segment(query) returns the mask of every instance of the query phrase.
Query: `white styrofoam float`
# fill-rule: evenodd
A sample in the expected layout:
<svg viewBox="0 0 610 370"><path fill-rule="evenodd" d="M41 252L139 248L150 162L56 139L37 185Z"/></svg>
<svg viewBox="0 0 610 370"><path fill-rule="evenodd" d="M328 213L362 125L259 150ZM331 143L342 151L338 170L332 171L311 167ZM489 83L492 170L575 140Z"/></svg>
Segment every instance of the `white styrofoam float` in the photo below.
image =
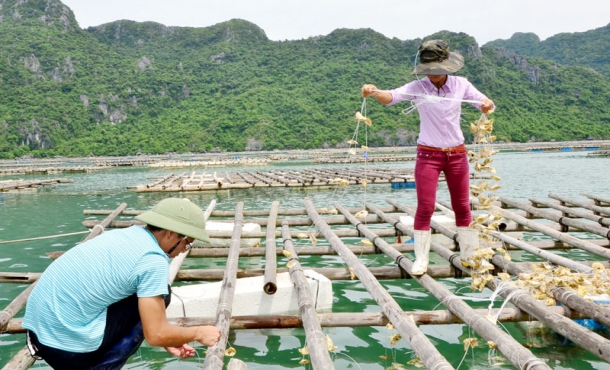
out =
<svg viewBox="0 0 610 370"><path fill-rule="evenodd" d="M218 238L210 237L210 243L197 242L194 247L229 247L234 225L232 222L226 222L208 221L206 224L206 230L212 234L215 232L219 232L227 235L227 238ZM240 247L245 248L258 246L261 242L261 238L241 238L240 243ZM244 223L242 227L242 233L255 232L261 232L261 227L259 224L251 223Z"/></svg>
<svg viewBox="0 0 610 370"><path fill-rule="evenodd" d="M264 283L264 276L237 279L236 283L232 309L232 316L254 315L264 315L295 314L299 312L297 293L289 273L277 273L277 292L272 295L266 294L263 289ZM215 317L222 285L221 282L172 287L172 298L166 312L167 318L190 317ZM326 277L311 270L304 270L317 312L329 311L333 305L332 282Z"/></svg>

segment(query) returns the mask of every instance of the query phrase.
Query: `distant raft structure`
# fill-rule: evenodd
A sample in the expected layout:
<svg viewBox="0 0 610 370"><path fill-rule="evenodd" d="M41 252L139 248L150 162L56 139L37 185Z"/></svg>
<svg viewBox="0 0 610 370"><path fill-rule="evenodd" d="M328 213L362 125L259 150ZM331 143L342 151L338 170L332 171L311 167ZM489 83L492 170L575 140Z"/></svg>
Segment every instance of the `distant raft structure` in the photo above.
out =
<svg viewBox="0 0 610 370"><path fill-rule="evenodd" d="M60 167L28 167L6 168L0 168L0 175L32 175L45 174L47 175L65 173L87 173L100 170L111 168L110 166L80 166L76 167L68 166L64 166Z"/></svg>
<svg viewBox="0 0 610 370"><path fill-rule="evenodd" d="M62 178L61 179L39 180L14 180L0 181L0 193L14 192L18 192L32 190L36 190L38 187L48 185L54 185L60 183L70 183L74 181Z"/></svg>
<svg viewBox="0 0 610 370"><path fill-rule="evenodd" d="M269 160L270 159L257 157L233 157L229 158L221 158L209 160L201 160L189 161L185 160L163 161L149 164L148 166L153 168L158 167L181 168L188 167L201 167L205 168L214 167L241 166L263 166L268 164Z"/></svg>
<svg viewBox="0 0 610 370"><path fill-rule="evenodd" d="M369 184L414 183L413 169L381 168L369 168L367 170L354 168L349 171L324 168L318 168L295 170L269 170L257 172L238 172L230 173L204 172L198 173L194 171L189 175L185 173L179 174L171 174L157 180L151 184L135 186L136 192L165 192L200 191L230 189L241 189L257 187L327 187Z"/></svg>
<svg viewBox="0 0 610 370"><path fill-rule="evenodd" d="M401 155L391 154L389 155L385 154L383 155L368 155L365 157L364 155L356 156L350 156L348 162L351 163L362 163L367 162L371 163L392 162L398 162L415 161L417 156L411 155ZM340 155L332 156L328 156L317 158L312 161L315 163L346 163L345 153L341 153Z"/></svg>

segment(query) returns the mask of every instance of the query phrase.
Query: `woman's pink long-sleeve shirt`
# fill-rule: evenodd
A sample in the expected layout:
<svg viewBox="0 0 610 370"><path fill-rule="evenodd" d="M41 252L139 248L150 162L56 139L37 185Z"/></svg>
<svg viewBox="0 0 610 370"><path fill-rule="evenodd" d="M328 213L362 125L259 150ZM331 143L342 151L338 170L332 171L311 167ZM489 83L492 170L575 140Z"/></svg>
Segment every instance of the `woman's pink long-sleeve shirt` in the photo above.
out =
<svg viewBox="0 0 610 370"><path fill-rule="evenodd" d="M413 101L417 106L420 117L420 132L418 140L418 144L432 147L443 148L455 147L464 143L464 136L460 127L461 105L461 100L481 101L487 97L479 91L464 77L448 75L445 85L440 89L436 88L427 77L420 80L413 81L401 87L391 90L392 100L388 106L407 100ZM431 101L419 95L424 94L449 98L458 100L443 100ZM480 104L469 103L475 107L480 110Z"/></svg>

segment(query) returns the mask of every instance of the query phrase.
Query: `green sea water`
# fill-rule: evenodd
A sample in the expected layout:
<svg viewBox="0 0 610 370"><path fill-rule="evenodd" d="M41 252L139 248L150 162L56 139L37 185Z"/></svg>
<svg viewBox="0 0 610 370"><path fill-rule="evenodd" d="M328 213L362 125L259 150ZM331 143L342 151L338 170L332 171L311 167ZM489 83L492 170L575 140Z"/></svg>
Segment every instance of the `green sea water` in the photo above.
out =
<svg viewBox="0 0 610 370"><path fill-rule="evenodd" d="M177 193L137 193L129 187L153 182L157 178L173 173L189 172L193 170L134 168L124 167L83 174L35 175L0 176L0 180L70 178L73 183L41 187L36 192L0 194L0 241L4 241L83 231L82 220L102 218L82 215L84 209L114 209L124 201L130 209L148 209L160 200ZM525 201L531 197L544 198L551 192L583 200L582 191L610 197L610 158L589 156L587 152L506 152L495 156L494 165L502 179L503 188L497 194ZM292 188L254 189L182 194L204 208L213 200L217 201L217 210L234 210L237 202L244 202L244 209L269 209L273 200L279 200L282 209L303 208L303 199L310 198L316 207L331 207L334 200L347 207L360 207L363 200L384 206L388 197L407 205L416 206L414 189L392 190L389 184L371 184L366 188L352 186L346 189L296 189ZM384 327L360 327L356 328L323 328L338 348L332 355L335 369L363 369L416 368L406 363L415 356L404 339L391 347L389 335L393 333ZM297 350L305 345L304 331L299 329L231 331L229 342L237 351L236 357L247 363L249 369L306 369L311 367L298 364L302 357ZM521 325L508 323L501 326L554 369L610 369L610 365L587 351L565 341L550 332L537 332ZM454 367L462 369L515 369L502 356L483 345L465 354L463 340L474 335L465 325L429 325L419 327ZM42 272L51 261L46 252L68 249L83 239L81 235L0 245L0 272ZM205 347L192 343L197 349L197 356L187 360L174 359L163 350L144 345L125 367L132 369L198 369L202 367ZM363 285L356 281L334 281L333 286L333 312L377 312L381 311ZM412 280L381 280L382 284L404 310L422 310L445 309L438 301ZM473 308L489 307L491 291L471 293L468 279L440 279L444 286L465 299ZM1 334L0 339L0 366L4 366L24 345L24 335ZM22 284L0 283L0 308L4 308L28 286ZM344 266L338 256L301 256L303 267ZM187 259L183 268L223 267L224 261L217 259ZM389 258L381 256L361 256L362 261L370 267L394 264ZM260 268L265 264L262 258L242 259L239 267ZM276 169L321 166L294 162L268 166ZM558 253L573 259L588 259L587 253L579 251L559 251ZM438 199L449 200L446 187L442 182L439 186ZM414 161L382 166L414 168ZM217 172L236 172L236 168L218 168ZM34 368L48 368L44 362L37 361ZM239 168L239 171L262 170L266 168ZM499 308L502 302L496 301L493 308ZM325 240L319 240L319 245L327 245ZM351 168L336 164L335 168ZM533 240L540 237L525 235ZM23 311L15 316L23 317Z"/></svg>

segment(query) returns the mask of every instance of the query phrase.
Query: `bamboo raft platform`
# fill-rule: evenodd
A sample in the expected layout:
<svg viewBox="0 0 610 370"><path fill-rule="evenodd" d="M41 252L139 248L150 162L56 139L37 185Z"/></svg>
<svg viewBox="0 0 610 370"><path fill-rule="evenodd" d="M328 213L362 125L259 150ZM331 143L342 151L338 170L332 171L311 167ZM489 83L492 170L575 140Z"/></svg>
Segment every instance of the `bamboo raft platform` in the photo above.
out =
<svg viewBox="0 0 610 370"><path fill-rule="evenodd" d="M190 175L186 173L177 174L173 173L162 178L156 179L152 184L134 186L136 192L172 192L211 191L233 189L244 189L258 187L286 187L299 188L348 186L352 185L367 186L373 184L412 185L407 187L415 188L413 169L397 168L368 167L348 170L340 169L318 168L298 170L269 170L256 172L210 173L192 171ZM488 178L488 176L477 174L471 174L471 178ZM440 181L445 181L444 175L440 175Z"/></svg>
<svg viewBox="0 0 610 370"><path fill-rule="evenodd" d="M363 163L370 162L368 163L389 162L395 162L416 161L416 155L371 155L365 158L366 157L362 156L348 157L347 159L345 155L341 157L337 156L326 156L321 158L317 158L312 161L315 163L323 163L327 164L334 163Z"/></svg>
<svg viewBox="0 0 610 370"><path fill-rule="evenodd" d="M413 227L402 217L414 215L415 209L387 198L387 206L377 206L363 200L361 208L347 208L333 201L336 214L327 208L315 208L310 199L303 199L304 209L282 209L278 200L265 210L243 210L243 203L237 203L234 211L216 211L216 201L211 202L205 213L206 221L217 220L233 224L233 232L210 232L211 237L226 238L228 248L210 248L197 241L195 248L175 258L170 265L170 281L224 281L215 318L184 317L171 321L179 325L215 325L222 329L221 340L207 351L203 369L222 369L226 360L224 356L230 330L304 328L312 369L334 369L322 328L334 327L383 326L390 323L410 346L424 366L429 369L454 369L457 364L450 364L418 326L427 325L464 324L478 337L491 342L504 359L519 369L551 369L549 365L499 326L498 322L537 322L610 364L610 340L572 320L590 318L610 327L610 307L596 304L571 288L558 283L547 291L559 305L548 305L520 286L506 283L499 279L501 273L516 279L521 274L532 274L533 262L550 270L562 267L576 273L604 278L603 284L610 283L606 274L595 274L600 264L606 269L610 268L610 197L584 193L584 200L548 193L548 199L532 198L526 203L501 196L492 208L504 218L497 230L491 232L496 241L489 242L488 248L507 248L513 259L508 260L498 252L490 260L494 267L485 287L511 302L512 306L492 310L471 308L471 301L449 290L435 278L469 278L472 271L461 263L458 252L460 241L453 226L432 220L432 229L439 238L433 240L431 248L433 259L426 275L412 277L411 271L413 246L400 241L413 235ZM272 294L276 274L289 270L299 301L299 314L235 317L231 313L235 279L250 276L265 276L265 293ZM314 269L330 279L361 284L375 300L381 312L316 313L311 300L311 293L303 275L303 268ZM411 279L419 284L445 308L429 311L405 311L379 281L387 279ZM14 317L25 304L39 274L0 273L0 281L32 284L0 313L0 333L13 334L23 333L20 319ZM116 210L86 210L83 214L105 216L103 220L82 222L92 230L86 240L97 236L107 228L129 227L138 221L114 221L116 217L135 216L145 210L128 210L124 202ZM186 258L217 258L225 263L225 268L186 270L180 268ZM339 267L308 266L307 259L300 261L299 256L332 254L341 257ZM34 363L25 349L18 353L4 369L26 369ZM382 267L366 267L359 256L368 255L386 255L392 262ZM264 269L237 269L237 261L254 257L264 259ZM574 248L587 254L587 260L577 261L563 257L560 252ZM239 248L241 238L259 237L264 241L260 248ZM257 223L266 229L258 233L242 232L244 223ZM452 216L450 205L438 202L436 215ZM246 364L232 357L228 369L246 369ZM534 241L525 241L514 233L526 231ZM355 242L354 238L370 241L366 243ZM64 252L55 252L52 257L57 258ZM486 346L475 351L488 351Z"/></svg>
<svg viewBox="0 0 610 370"><path fill-rule="evenodd" d="M220 167L243 166L263 166L268 164L269 160L265 158L251 158L247 158L231 159L231 158L212 160L195 160L165 161L161 161L149 164L148 167L153 168L157 168L161 167L168 168L201 167L205 168L212 167Z"/></svg>
<svg viewBox="0 0 610 370"><path fill-rule="evenodd" d="M40 180L26 180L28 181L20 180L16 180L0 181L0 193L4 192L25 190L30 189L35 189L41 186L54 185L60 183L72 183L73 181L69 179L63 178L58 179Z"/></svg>
<svg viewBox="0 0 610 370"><path fill-rule="evenodd" d="M240 172L219 174L202 172L198 174L194 171L189 175L185 173L181 174L171 174L155 181L151 184L135 186L136 192L161 192L198 191L228 189L240 189L258 187L319 187L340 186L336 179L344 179L344 185L369 184L414 182L413 169L385 169L381 168L355 169L345 173L345 171L322 168L304 170L271 170L256 172Z"/></svg>

